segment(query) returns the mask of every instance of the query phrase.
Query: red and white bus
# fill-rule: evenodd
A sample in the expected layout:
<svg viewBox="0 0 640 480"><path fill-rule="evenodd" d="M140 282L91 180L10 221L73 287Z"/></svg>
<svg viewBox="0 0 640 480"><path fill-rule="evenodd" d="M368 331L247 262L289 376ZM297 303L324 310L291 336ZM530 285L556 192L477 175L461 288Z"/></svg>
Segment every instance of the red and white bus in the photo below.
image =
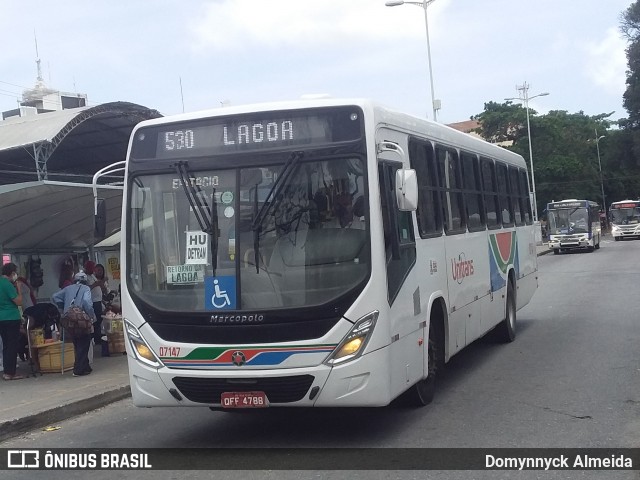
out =
<svg viewBox="0 0 640 480"><path fill-rule="evenodd" d="M612 235L615 241L619 241L625 238L640 238L640 200L622 200L624 201L613 202L610 206L610 222Z"/></svg>

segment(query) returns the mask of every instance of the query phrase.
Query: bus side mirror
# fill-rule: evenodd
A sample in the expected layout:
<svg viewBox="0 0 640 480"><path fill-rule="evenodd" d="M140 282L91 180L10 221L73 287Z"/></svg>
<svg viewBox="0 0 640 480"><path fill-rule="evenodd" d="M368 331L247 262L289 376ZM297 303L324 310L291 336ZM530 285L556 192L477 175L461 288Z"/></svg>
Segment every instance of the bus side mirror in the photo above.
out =
<svg viewBox="0 0 640 480"><path fill-rule="evenodd" d="M401 211L414 211L417 209L418 201L418 187L416 171L413 169L398 169L396 172L396 197L398 209Z"/></svg>
<svg viewBox="0 0 640 480"><path fill-rule="evenodd" d="M101 240L106 237L106 200L101 198L95 198L94 221L94 234L96 238Z"/></svg>

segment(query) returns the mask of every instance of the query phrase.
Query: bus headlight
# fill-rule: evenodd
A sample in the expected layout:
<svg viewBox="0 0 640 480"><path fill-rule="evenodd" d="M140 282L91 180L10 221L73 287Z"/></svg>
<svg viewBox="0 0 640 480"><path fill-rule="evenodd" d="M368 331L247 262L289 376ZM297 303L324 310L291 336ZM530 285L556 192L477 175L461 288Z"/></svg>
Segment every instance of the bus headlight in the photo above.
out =
<svg viewBox="0 0 640 480"><path fill-rule="evenodd" d="M126 319L124 319L125 328L128 339L132 347L132 349L137 359L143 363L156 368L162 367L163 365L150 348L137 328L131 322Z"/></svg>
<svg viewBox="0 0 640 480"><path fill-rule="evenodd" d="M620 228L616 225L611 225L611 231L618 231L619 229Z"/></svg>
<svg viewBox="0 0 640 480"><path fill-rule="evenodd" d="M355 323L353 327L338 346L329 356L324 363L331 366L343 363L359 357L364 350L368 341L371 336L377 320L379 313L378 311L373 311L360 319Z"/></svg>

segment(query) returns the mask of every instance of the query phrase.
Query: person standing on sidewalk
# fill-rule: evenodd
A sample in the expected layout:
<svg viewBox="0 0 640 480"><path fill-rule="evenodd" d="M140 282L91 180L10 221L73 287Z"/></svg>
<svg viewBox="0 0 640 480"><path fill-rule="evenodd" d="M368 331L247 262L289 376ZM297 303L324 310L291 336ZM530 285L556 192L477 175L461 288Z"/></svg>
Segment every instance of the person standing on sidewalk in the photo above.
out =
<svg viewBox="0 0 640 480"><path fill-rule="evenodd" d="M53 294L51 301L63 311L63 316L71 306L73 304L83 309L95 324L95 316L91 299L90 289L87 285L87 275L81 271L74 276L75 283ZM90 366L88 357L91 341L92 333L86 333L86 334L74 336L73 340L75 359L73 371L73 376L82 376L90 374L93 370Z"/></svg>
<svg viewBox="0 0 640 480"><path fill-rule="evenodd" d="M14 380L21 379L24 377L16 374L18 345L19 341L21 319L21 315L18 307L22 304L22 297L19 286L16 285L17 277L17 266L12 263L8 263L2 266L0 281L0 335L2 339L2 346L3 366L4 370L3 377L4 380Z"/></svg>
<svg viewBox="0 0 640 480"><path fill-rule="evenodd" d="M101 264L96 264L91 261L86 261L84 267L84 269L87 274L87 283L91 290L91 298L96 320L94 327L94 343L98 346L101 342L101 329L103 309L102 299L104 293L107 293L107 281L104 268Z"/></svg>

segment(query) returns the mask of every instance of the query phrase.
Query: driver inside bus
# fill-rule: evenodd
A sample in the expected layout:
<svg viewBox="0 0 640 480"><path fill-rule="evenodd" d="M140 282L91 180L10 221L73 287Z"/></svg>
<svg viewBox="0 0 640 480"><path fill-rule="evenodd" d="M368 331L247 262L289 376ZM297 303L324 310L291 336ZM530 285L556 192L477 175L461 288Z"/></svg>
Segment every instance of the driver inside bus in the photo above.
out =
<svg viewBox="0 0 640 480"><path fill-rule="evenodd" d="M351 194L347 192L342 192L337 195L334 201L334 206L333 211L335 216L338 221L340 227L345 228L351 225L353 218L353 203Z"/></svg>

